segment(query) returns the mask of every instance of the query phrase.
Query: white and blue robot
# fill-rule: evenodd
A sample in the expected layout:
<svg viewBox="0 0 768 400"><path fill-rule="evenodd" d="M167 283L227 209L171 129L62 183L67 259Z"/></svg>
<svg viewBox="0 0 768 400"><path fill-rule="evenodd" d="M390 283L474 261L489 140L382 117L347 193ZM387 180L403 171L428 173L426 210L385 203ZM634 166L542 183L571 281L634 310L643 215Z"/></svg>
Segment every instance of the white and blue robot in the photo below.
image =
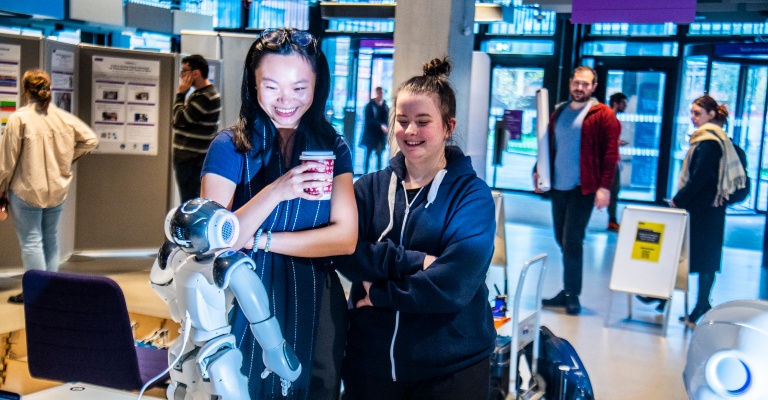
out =
<svg viewBox="0 0 768 400"><path fill-rule="evenodd" d="M167 240L160 250L150 273L150 282L153 289L169 306L172 319L182 325L182 334L169 348L169 358L171 383L166 392L168 399L199 400L216 398L227 400L248 398L247 379L240 371L243 360L228 322L228 308L234 295L250 323L250 329L263 350L263 361L266 368L260 378L266 378L272 371L281 378L283 396L287 395L288 389L301 373L301 365L293 350L285 341L277 320L270 312L269 299L251 258L239 251L227 250L218 255L215 254L234 245L239 233L239 224L235 215L216 202L206 199L193 199L168 213L165 223L165 232Z"/></svg>
<svg viewBox="0 0 768 400"><path fill-rule="evenodd" d="M722 304L707 312L699 322L692 336L687 355L687 361L683 374L684 382L689 398L693 400L763 400L768 399L768 302L755 300L740 300Z"/></svg>

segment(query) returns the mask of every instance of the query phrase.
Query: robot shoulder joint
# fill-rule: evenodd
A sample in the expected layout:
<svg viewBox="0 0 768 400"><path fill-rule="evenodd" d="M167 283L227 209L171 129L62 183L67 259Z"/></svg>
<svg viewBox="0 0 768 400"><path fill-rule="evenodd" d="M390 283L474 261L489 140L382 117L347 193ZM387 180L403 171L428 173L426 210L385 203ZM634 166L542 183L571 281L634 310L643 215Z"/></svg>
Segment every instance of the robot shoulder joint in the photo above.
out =
<svg viewBox="0 0 768 400"><path fill-rule="evenodd" d="M252 259L242 252L240 251L228 250L216 257L213 268L213 276L215 284L222 289L229 287L229 284L232 273L239 267L244 266L252 270L255 270L255 265Z"/></svg>

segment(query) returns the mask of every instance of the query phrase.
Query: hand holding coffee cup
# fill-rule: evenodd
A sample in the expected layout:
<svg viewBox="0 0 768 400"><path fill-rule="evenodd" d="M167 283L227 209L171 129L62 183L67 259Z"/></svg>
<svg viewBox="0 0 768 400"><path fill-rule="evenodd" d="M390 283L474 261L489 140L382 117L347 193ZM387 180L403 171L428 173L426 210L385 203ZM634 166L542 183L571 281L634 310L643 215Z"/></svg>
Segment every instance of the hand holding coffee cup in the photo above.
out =
<svg viewBox="0 0 768 400"><path fill-rule="evenodd" d="M308 172L316 172L328 174L328 179L327 183L321 187L313 187L303 190L310 195L322 195L318 200L330 200L331 198L333 181L333 172L335 156L332 151L305 151L300 155L300 159L303 165L310 162L320 163L324 165L324 167L318 168L310 168L305 171Z"/></svg>

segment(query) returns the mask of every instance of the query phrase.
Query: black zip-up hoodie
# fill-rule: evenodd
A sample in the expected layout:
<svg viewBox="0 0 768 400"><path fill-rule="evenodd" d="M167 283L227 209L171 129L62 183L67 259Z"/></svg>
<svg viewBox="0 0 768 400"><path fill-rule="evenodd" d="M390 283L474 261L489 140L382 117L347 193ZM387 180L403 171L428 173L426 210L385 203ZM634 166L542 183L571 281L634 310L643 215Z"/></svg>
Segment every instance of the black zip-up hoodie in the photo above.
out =
<svg viewBox="0 0 768 400"><path fill-rule="evenodd" d="M354 255L336 258L338 270L353 282L350 303L351 309L365 294L361 281L371 281L370 298L374 306L349 310L350 327L344 368L355 368L380 378L401 381L418 381L459 371L486 358L493 350L496 333L494 328L485 279L493 252L495 228L495 208L490 189L473 171L470 159L456 147L446 147L447 166L408 205L403 180L405 173L404 156L399 152L390 162L390 166L384 170L361 177L354 185L359 217L359 241ZM438 258L427 270L421 270L426 254Z"/></svg>

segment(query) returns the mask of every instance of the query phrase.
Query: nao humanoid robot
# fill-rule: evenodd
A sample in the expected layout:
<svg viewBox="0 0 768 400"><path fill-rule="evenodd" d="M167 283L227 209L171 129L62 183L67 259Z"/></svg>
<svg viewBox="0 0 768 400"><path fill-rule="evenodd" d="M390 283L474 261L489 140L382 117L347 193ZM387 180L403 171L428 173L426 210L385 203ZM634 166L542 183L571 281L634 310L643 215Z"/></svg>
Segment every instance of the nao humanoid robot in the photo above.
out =
<svg viewBox="0 0 768 400"><path fill-rule="evenodd" d="M262 348L265 371L260 375L263 380L273 371L281 378L282 394L286 395L291 384L301 374L301 365L293 350L285 341L276 317L270 315L269 299L260 278L256 274L254 261L242 252L228 250L216 256L216 252L233 246L239 234L239 225L236 216L214 201L194 198L168 213L165 223L165 232L167 240L160 250L150 273L150 282L153 289L169 306L172 319L182 324L183 333L170 347L169 356L171 383L167 390L167 398L190 400L219 398L223 400L248 399L247 379L240 371L243 359L228 321L228 307L234 295L250 323L250 329Z"/></svg>

